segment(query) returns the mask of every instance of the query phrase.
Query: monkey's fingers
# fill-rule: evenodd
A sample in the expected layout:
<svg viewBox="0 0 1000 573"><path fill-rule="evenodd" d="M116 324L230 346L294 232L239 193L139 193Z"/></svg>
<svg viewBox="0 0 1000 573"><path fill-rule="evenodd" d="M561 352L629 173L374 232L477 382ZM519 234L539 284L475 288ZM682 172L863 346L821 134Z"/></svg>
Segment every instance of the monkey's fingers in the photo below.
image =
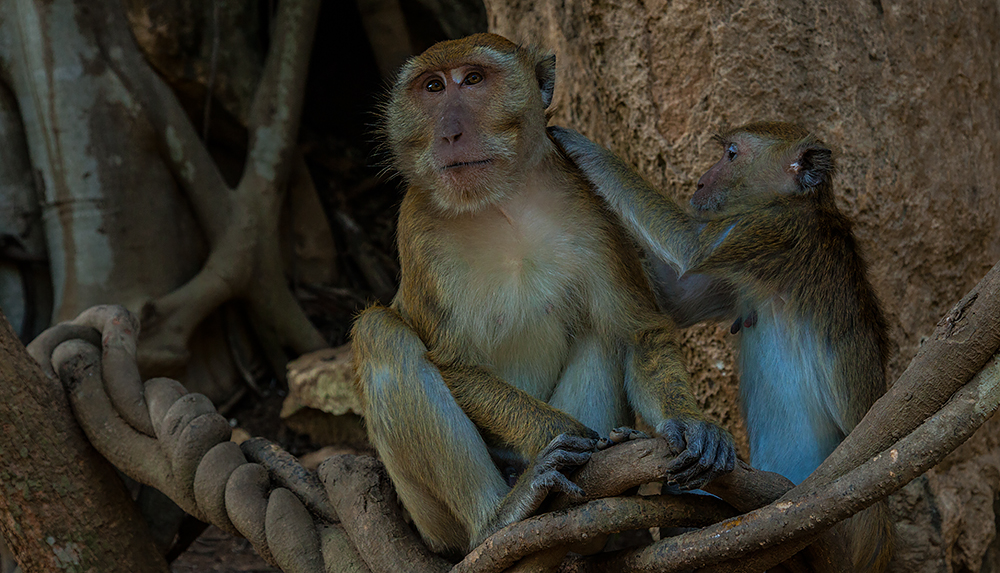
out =
<svg viewBox="0 0 1000 573"><path fill-rule="evenodd" d="M618 427L610 431L608 437L599 439L596 448L600 451L625 442L638 439L647 439L651 437L644 432L626 427Z"/></svg>
<svg viewBox="0 0 1000 573"><path fill-rule="evenodd" d="M565 474L589 461L595 445L595 440L567 434L560 434L540 453L533 463L531 484L534 491L547 493L561 492L566 494L575 501L583 500L586 496L582 488L569 480Z"/></svg>
<svg viewBox="0 0 1000 573"><path fill-rule="evenodd" d="M670 419L663 422L657 427L657 433L666 440L677 456L666 465L666 479L668 484L675 484L684 489L696 488L706 482L706 477L714 477L716 473L720 473L726 459L726 447L731 448L731 439L725 431L711 423L699 420Z"/></svg>
<svg viewBox="0 0 1000 573"><path fill-rule="evenodd" d="M587 148L594 145L591 141L577 131L571 129L558 126L551 126L546 129L552 137L571 159L575 159Z"/></svg>
<svg viewBox="0 0 1000 573"><path fill-rule="evenodd" d="M538 475L533 479L532 484L533 488L548 493L564 493L574 501L583 501L587 497L585 491L576 484L569 480L564 474L559 471L549 471Z"/></svg>
<svg viewBox="0 0 1000 573"><path fill-rule="evenodd" d="M591 451L580 452L576 452L565 450L556 450L538 459L536 466L539 472L560 471L574 469L586 463L591 458Z"/></svg>
<svg viewBox="0 0 1000 573"><path fill-rule="evenodd" d="M597 439L563 433L556 436L550 442L537 456L540 459L558 450L562 450L574 452L591 452L595 450L597 443Z"/></svg>
<svg viewBox="0 0 1000 573"><path fill-rule="evenodd" d="M679 457L683 455L689 447L685 435L685 428L686 424L683 420L675 418L670 418L658 424L655 430L656 435L666 440L672 452ZM671 464L678 465L676 460Z"/></svg>
<svg viewBox="0 0 1000 573"><path fill-rule="evenodd" d="M672 450L676 452L674 459L666 464L666 481L672 485L685 485L692 473L698 471L697 464L702 460L706 445L702 434L695 432L686 432L680 429L681 438L676 438L676 433L672 433L673 439L666 436Z"/></svg>

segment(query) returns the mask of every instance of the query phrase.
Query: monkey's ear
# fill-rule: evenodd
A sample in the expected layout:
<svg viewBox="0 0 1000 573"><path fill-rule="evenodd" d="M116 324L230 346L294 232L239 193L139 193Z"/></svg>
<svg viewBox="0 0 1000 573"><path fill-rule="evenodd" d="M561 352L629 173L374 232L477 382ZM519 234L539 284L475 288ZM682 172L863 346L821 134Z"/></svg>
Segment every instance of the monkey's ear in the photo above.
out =
<svg viewBox="0 0 1000 573"><path fill-rule="evenodd" d="M542 58L535 66L535 72L536 76L542 96L543 108L547 108L551 103L553 98L555 79L555 68L556 56L553 54Z"/></svg>
<svg viewBox="0 0 1000 573"><path fill-rule="evenodd" d="M831 150L818 145L811 145L800 150L797 160L792 164L792 168L795 172L797 182L802 190L808 190L819 186L824 183L829 183L834 166Z"/></svg>

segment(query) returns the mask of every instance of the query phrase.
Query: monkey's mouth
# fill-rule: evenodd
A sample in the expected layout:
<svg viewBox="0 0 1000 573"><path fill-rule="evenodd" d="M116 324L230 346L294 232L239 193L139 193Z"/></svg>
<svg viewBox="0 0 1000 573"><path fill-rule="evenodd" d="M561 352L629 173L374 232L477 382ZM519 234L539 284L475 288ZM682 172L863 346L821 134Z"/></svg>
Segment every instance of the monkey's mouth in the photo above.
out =
<svg viewBox="0 0 1000 573"><path fill-rule="evenodd" d="M482 160L457 162L446 165L442 170L447 170L466 167L474 167L486 165L492 162L492 159L484 159Z"/></svg>

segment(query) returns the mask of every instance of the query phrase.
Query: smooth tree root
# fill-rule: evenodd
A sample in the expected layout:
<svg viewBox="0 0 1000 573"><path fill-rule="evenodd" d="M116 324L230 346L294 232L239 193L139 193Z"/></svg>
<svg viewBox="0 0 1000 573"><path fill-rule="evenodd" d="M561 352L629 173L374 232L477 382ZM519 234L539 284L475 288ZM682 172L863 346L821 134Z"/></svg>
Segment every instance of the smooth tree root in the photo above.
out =
<svg viewBox="0 0 1000 573"><path fill-rule="evenodd" d="M279 221L291 171L295 167L297 138L310 53L321 3L317 0L278 3L273 36L248 119L249 149L242 177L235 188L230 188L171 90L137 53L120 70L147 105L150 119L160 137L166 163L185 192L212 249L202 269L183 286L144 305L141 316L148 335L142 341L139 358L143 371L172 372L188 361L188 343L196 327L221 304L235 298L247 303L250 318L278 376L283 376L286 360L278 357L286 347L299 354L327 347L327 342L307 318L286 283L279 238Z"/></svg>

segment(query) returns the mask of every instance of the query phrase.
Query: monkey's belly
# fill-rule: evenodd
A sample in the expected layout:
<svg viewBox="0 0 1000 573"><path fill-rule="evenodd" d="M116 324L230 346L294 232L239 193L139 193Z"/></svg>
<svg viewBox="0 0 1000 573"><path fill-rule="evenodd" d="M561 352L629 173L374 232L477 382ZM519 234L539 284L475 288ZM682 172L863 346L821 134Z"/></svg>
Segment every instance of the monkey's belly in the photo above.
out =
<svg viewBox="0 0 1000 573"><path fill-rule="evenodd" d="M834 421L834 405L828 389L831 360L814 333L807 329L794 329L769 309L758 310L758 324L742 331L739 355L741 404L749 435L751 451L751 464L756 468L781 474L799 484L829 455L839 442L839 431Z"/></svg>
<svg viewBox="0 0 1000 573"><path fill-rule="evenodd" d="M526 328L510 333L495 346L490 353L490 360L499 375L513 385L541 400L548 401L551 396L570 350L570 340L566 337L565 332L556 321L543 320L530 328Z"/></svg>

